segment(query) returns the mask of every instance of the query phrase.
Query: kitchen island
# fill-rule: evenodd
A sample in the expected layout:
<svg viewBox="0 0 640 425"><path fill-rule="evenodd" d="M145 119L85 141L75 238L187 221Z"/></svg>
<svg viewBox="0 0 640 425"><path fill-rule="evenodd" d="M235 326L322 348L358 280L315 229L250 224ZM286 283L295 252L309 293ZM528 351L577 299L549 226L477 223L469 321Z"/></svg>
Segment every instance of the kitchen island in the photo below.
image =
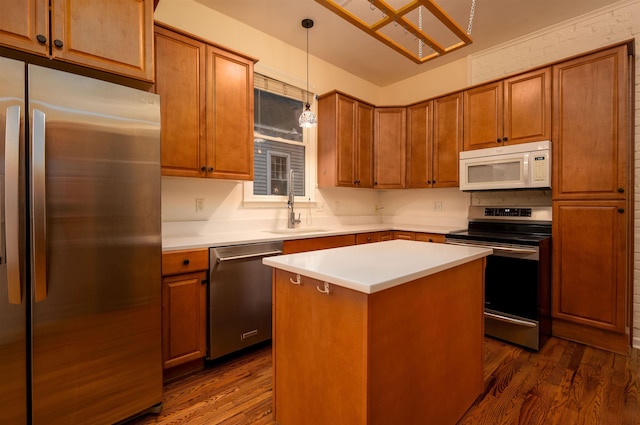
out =
<svg viewBox="0 0 640 425"><path fill-rule="evenodd" d="M492 254L490 249L398 240L265 258L262 262L274 268L273 306L274 416L279 425L324 425L455 424L483 390L483 300L485 256Z"/></svg>

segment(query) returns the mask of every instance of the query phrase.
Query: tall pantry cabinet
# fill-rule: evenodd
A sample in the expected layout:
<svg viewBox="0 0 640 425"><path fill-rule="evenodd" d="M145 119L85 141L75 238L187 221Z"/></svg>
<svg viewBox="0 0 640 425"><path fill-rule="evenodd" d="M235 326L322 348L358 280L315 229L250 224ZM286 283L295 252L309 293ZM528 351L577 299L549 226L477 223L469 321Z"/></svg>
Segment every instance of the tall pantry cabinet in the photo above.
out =
<svg viewBox="0 0 640 425"><path fill-rule="evenodd" d="M629 63L627 45L622 45L561 63L553 67L554 105L552 196L553 200L553 335L626 354L630 345L630 310L632 258L633 158L631 135Z"/></svg>

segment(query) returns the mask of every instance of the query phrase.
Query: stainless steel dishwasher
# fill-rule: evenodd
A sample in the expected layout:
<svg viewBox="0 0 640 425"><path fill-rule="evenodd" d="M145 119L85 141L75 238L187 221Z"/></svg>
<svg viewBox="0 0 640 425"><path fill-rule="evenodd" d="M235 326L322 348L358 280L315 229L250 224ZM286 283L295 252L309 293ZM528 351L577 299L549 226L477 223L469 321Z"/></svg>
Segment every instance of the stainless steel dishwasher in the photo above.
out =
<svg viewBox="0 0 640 425"><path fill-rule="evenodd" d="M262 257L282 254L282 241L274 242L250 244L210 248L209 326L209 336L208 359L212 360L250 346L270 339L272 330L272 269L262 264Z"/></svg>

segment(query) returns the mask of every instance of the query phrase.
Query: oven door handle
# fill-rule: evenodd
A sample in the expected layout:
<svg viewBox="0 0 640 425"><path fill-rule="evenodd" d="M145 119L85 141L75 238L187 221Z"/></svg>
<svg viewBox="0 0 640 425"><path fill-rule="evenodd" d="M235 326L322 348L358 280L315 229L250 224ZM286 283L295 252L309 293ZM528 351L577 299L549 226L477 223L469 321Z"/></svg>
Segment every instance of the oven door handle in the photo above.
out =
<svg viewBox="0 0 640 425"><path fill-rule="evenodd" d="M521 326L533 328L537 326L537 324L533 322L526 321L500 315L484 311L484 316L493 319L504 322Z"/></svg>
<svg viewBox="0 0 640 425"><path fill-rule="evenodd" d="M518 248L510 247L499 246L486 244L477 244L458 242L447 241L446 243L449 244L462 246L484 248L492 249L498 251L514 253L533 254L537 253L537 250L535 249Z"/></svg>

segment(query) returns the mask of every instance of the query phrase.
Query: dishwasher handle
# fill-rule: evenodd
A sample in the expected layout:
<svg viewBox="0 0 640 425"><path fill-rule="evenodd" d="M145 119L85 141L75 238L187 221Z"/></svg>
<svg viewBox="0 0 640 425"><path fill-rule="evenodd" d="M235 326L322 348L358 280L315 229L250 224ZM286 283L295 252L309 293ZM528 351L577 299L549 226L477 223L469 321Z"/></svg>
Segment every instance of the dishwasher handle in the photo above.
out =
<svg viewBox="0 0 640 425"><path fill-rule="evenodd" d="M218 263L235 260L253 258L258 257L262 257L282 254L282 250L274 250L272 251L268 251L248 254L232 256L224 257L218 257L216 261Z"/></svg>

